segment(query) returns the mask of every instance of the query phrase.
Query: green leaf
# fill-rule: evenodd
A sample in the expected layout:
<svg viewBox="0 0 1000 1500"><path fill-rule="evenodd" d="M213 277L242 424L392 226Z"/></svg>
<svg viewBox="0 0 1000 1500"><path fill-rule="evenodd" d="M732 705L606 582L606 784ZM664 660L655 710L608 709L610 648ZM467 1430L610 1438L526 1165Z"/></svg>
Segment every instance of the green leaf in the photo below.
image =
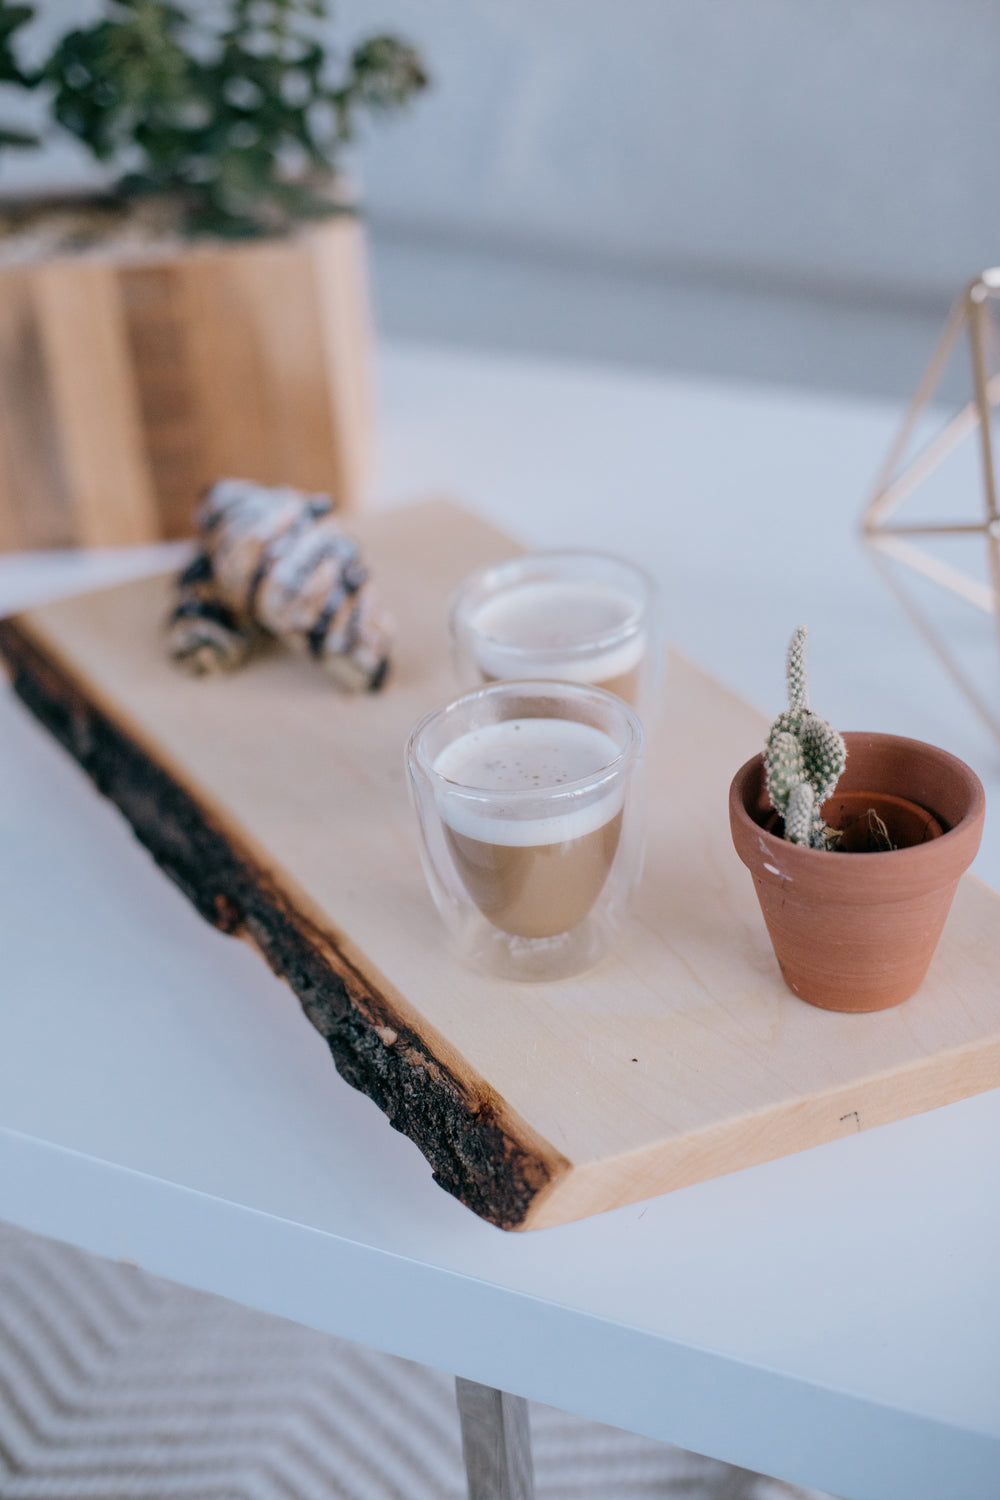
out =
<svg viewBox="0 0 1000 1500"><path fill-rule="evenodd" d="M12 44L14 34L34 18L34 9L31 5L7 4L0 0L0 82L32 88L37 80L25 73L18 63Z"/></svg>
<svg viewBox="0 0 1000 1500"><path fill-rule="evenodd" d="M15 147L26 148L35 147L40 144L38 137L27 132L0 126L0 147Z"/></svg>

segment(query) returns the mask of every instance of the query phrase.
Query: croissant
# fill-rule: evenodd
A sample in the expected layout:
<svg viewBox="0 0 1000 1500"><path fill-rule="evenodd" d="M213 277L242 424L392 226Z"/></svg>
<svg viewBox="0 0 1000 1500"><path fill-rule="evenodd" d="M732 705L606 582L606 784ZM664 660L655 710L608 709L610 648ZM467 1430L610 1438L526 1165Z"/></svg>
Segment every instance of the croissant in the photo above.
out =
<svg viewBox="0 0 1000 1500"><path fill-rule="evenodd" d="M198 673L234 668L244 660L257 636L267 635L304 648L328 668L338 685L349 690L380 688L388 670L392 623L378 602L356 542L341 531L328 495L308 495L289 487L266 487L246 480L226 479L213 485L197 515L199 553L178 579L178 597L167 626L167 646L172 658Z"/></svg>

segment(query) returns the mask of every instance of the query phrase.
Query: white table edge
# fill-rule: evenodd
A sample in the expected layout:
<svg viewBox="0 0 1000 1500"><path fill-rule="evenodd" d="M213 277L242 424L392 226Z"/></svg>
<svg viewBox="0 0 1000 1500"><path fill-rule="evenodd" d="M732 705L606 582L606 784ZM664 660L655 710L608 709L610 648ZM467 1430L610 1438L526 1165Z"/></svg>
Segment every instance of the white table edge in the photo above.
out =
<svg viewBox="0 0 1000 1500"><path fill-rule="evenodd" d="M70 1242L106 1258L127 1260L156 1275L422 1363L431 1344L438 1364L450 1373L552 1405L566 1406L566 1365L575 1370L572 1409L577 1413L782 1479L860 1500L893 1491L921 1500L961 1494L963 1500L996 1500L1000 1444L989 1436L750 1364L512 1289L424 1263L90 1156L9 1128L0 1127L0 1206L5 1219L23 1229ZM601 1377L614 1346L615 1358L631 1366L630 1398L618 1401ZM718 1408L727 1411L726 1443L720 1451ZM635 1405L635 1390L646 1392L641 1408Z"/></svg>

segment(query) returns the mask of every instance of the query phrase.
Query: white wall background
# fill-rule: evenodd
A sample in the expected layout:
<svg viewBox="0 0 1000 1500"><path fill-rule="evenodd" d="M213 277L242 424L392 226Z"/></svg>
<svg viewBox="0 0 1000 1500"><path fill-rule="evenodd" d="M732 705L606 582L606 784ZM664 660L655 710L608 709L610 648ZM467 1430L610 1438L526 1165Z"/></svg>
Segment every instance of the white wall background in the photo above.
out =
<svg viewBox="0 0 1000 1500"><path fill-rule="evenodd" d="M1000 88L1000 7L995 0L339 0L333 34L343 45L374 29L400 30L421 45L436 82L406 120L367 130L357 155L374 232L380 307L389 331L713 368L789 377L901 389L915 377L945 305L971 273L1000 258ZM0 169L0 189L79 179L86 169L78 152L64 146ZM95 0L42 0L43 32L95 12Z"/></svg>
<svg viewBox="0 0 1000 1500"><path fill-rule="evenodd" d="M995 0L377 0L341 0L339 14L351 33L379 19L409 33L425 48L438 84L405 125L371 135L363 158L372 210L398 230L593 257L647 268L678 269L918 297L945 298L974 270L1000 256L1000 88L1000 9Z"/></svg>

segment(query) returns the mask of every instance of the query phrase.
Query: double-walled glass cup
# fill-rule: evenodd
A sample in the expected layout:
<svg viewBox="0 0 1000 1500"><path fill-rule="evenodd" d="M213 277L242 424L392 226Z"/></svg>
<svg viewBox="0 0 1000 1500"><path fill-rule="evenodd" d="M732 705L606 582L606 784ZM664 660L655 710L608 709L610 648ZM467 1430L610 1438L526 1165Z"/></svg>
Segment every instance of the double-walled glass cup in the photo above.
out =
<svg viewBox="0 0 1000 1500"><path fill-rule="evenodd" d="M412 732L406 753L412 799L420 821L424 867L435 903L463 958L476 967L507 978L544 981L580 972L595 964L620 937L641 866L643 831L637 772L642 758L643 732L637 715L618 696L581 684L534 681L495 682L427 715Z"/></svg>
<svg viewBox="0 0 1000 1500"><path fill-rule="evenodd" d="M534 678L585 683L605 688L625 699L648 723L659 684L661 654L656 589L649 575L625 560L601 553L568 550L530 554L479 570L467 578L451 598L449 625L457 674L463 687L494 680Z"/></svg>

